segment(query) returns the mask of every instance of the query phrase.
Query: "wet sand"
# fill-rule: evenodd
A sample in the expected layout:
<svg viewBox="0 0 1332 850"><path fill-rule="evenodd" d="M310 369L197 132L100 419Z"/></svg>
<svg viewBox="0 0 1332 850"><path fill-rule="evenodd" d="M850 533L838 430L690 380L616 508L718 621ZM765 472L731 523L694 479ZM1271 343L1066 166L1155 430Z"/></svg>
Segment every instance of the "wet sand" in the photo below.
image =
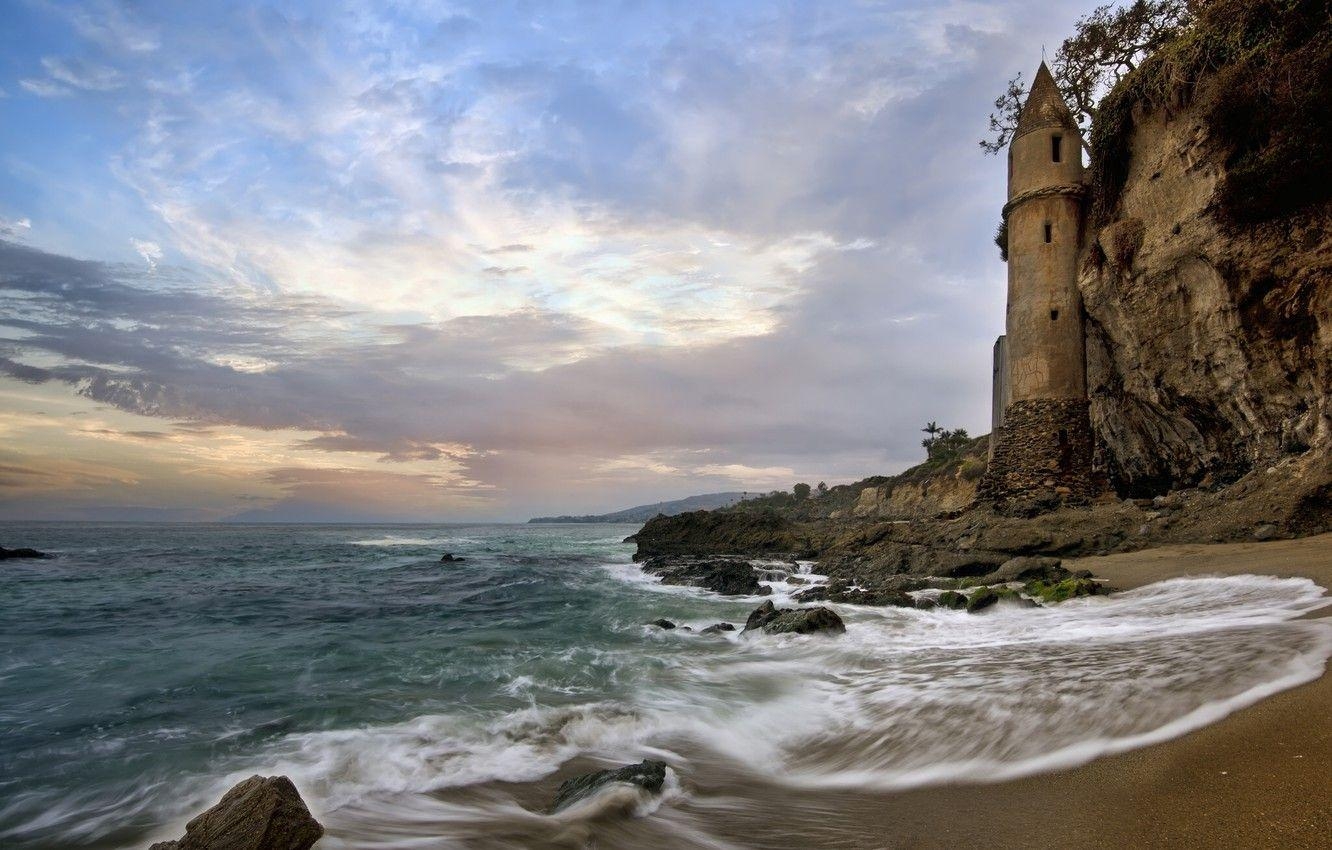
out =
<svg viewBox="0 0 1332 850"><path fill-rule="evenodd" d="M847 847L1158 848L1332 848L1332 677L1325 673L1319 680L1274 696L1180 739L1096 760L1081 767L994 785L924 789L881 798L876 818L885 837L882 843L842 844ZM1179 545L1072 562L1072 569L1089 569L1121 590L1185 575L1246 573L1310 578L1325 588L1332 588L1332 538L1331 534L1293 541L1207 545ZM1311 617L1332 617L1332 599L1329 605Z"/></svg>
<svg viewBox="0 0 1332 850"><path fill-rule="evenodd" d="M1083 766L995 784L930 787L899 793L816 794L770 802L762 818L740 814L725 831L739 846L763 848L1116 848L1332 848L1332 677L1325 673L1319 680L1278 694L1179 739L1095 760ZM1332 534L1295 541L1207 545L1181 545L1069 562L1073 569L1090 569L1120 590L1185 575L1252 574L1306 577L1332 589ZM1332 598L1328 606L1309 616L1332 617Z"/></svg>

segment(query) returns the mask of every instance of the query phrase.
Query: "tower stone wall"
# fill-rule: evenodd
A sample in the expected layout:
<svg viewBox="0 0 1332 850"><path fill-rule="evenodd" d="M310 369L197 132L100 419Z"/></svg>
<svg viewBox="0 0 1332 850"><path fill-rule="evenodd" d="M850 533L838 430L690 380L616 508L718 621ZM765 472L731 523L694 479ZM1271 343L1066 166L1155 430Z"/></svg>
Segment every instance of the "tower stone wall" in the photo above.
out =
<svg viewBox="0 0 1332 850"><path fill-rule="evenodd" d="M1079 130L1047 67L1041 63L1009 148L1008 201L1003 210L1008 243L1008 292L1002 366L996 349L996 400L1002 407L992 436L990 465L978 489L981 497L999 501L1053 495L1075 500L1093 495L1092 438L1088 414L1083 306L1077 283L1077 266L1083 237L1085 188Z"/></svg>

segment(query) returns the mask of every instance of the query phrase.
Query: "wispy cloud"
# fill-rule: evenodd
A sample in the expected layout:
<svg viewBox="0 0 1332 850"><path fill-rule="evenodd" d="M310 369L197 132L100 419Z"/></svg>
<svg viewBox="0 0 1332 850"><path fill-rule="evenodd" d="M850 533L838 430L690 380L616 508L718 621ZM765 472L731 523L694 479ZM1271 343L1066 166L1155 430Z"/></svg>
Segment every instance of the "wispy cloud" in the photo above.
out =
<svg viewBox="0 0 1332 850"><path fill-rule="evenodd" d="M9 238L15 238L20 237L26 232L31 230L31 220L27 217L10 220L0 218L0 237Z"/></svg>
<svg viewBox="0 0 1332 850"><path fill-rule="evenodd" d="M902 465L916 457L919 420L985 428L989 345L1002 324L1003 273L989 240L1002 196L1002 169L973 150L993 90L1088 5L912 1L881 4L730 4L719 10L650 2L619 9L540 2L512 8L465 3L443 14L425 4L157 8L93 2L22 13L64 21L70 38L14 57L25 93L56 99L7 98L0 110L42 107L69 146L49 158L34 140L10 157L26 181L0 209L41 218L42 241L13 221L0 230L0 368L12 385L77 393L82 402L137 419L79 439L173 447L219 475L222 468L174 423L266 433L264 469L355 469L358 474L255 479L247 493L315 506L318 487L415 475L405 487L431 503L511 515L598 506L709 487L777 486L785 477L844 478Z"/></svg>
<svg viewBox="0 0 1332 850"><path fill-rule="evenodd" d="M155 271L158 263L163 258L163 250L157 243L135 238L130 238L130 243L134 249L144 260L148 267L149 271Z"/></svg>

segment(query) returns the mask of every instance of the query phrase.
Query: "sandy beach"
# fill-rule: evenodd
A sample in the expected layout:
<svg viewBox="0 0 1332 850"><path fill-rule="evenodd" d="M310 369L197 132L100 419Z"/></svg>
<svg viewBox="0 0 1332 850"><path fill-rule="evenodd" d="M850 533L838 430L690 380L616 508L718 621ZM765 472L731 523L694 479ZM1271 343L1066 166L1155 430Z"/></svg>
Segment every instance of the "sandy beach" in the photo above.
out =
<svg viewBox="0 0 1332 850"><path fill-rule="evenodd" d="M856 791L792 793L781 787L740 785L740 777L692 776L702 799L731 793L747 802L715 823L717 833L739 846L776 850L795 847L874 848L1327 848L1332 843L1332 679L1325 673L1319 680L1278 693L1181 738L1100 758L1081 766L998 783L931 786L898 793ZM1180 545L1067 562L1072 569L1090 569L1121 591L1180 576L1253 574L1311 578L1324 588L1332 586L1332 534L1298 540L1218 545ZM642 834L609 826L603 836L615 847L666 846L644 843ZM1310 616L1332 616L1332 599L1327 606Z"/></svg>
<svg viewBox="0 0 1332 850"><path fill-rule="evenodd" d="M880 799L876 819L890 840L846 846L882 847L1143 848L1325 848L1332 845L1332 678L1325 673L1319 680L1275 695L1203 729L1168 742L1096 760L1084 766L990 786L929 788ZM1185 575L1246 573L1306 577L1332 588L1332 534L1298 540L1214 545L1180 545L1070 562L1074 569L1090 569L1120 590ZM1329 605L1311 616L1332 617L1332 599Z"/></svg>

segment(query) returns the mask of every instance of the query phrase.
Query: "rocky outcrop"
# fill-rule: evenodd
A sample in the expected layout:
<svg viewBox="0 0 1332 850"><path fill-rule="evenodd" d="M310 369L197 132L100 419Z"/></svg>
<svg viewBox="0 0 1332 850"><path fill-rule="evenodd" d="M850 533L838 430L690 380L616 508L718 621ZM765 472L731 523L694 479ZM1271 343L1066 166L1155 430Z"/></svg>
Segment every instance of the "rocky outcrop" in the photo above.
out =
<svg viewBox="0 0 1332 850"><path fill-rule="evenodd" d="M44 559L54 557L50 555L31 548L6 549L0 546L0 560L15 559Z"/></svg>
<svg viewBox="0 0 1332 850"><path fill-rule="evenodd" d="M613 785L624 785L636 787L650 794L660 794L665 781L667 766L665 762L654 760L645 760L640 763L619 768L594 772L567 780L560 785L550 809L550 813L556 813Z"/></svg>
<svg viewBox="0 0 1332 850"><path fill-rule="evenodd" d="M794 609L777 609L771 601L765 601L762 605L749 615L743 632L761 629L770 634L780 634L784 633L805 634L824 632L831 634L839 634L845 632L845 625L839 616L832 610L825 607Z"/></svg>
<svg viewBox="0 0 1332 850"><path fill-rule="evenodd" d="M1038 579L1060 581L1070 576L1069 570L1063 568L1061 559L1043 556L1020 556L1008 560L996 570L982 577L983 581L993 584L1018 581L1026 581Z"/></svg>
<svg viewBox="0 0 1332 850"><path fill-rule="evenodd" d="M148 850L308 850L323 836L323 828L311 815L292 782L286 776L264 777L256 775L240 783L227 792L216 805L187 823L185 836L178 840L153 844Z"/></svg>
<svg viewBox="0 0 1332 850"><path fill-rule="evenodd" d="M888 578L870 587L853 586L842 579L834 579L827 584L814 586L797 594L792 598L800 602L829 601L839 603L878 606L915 607L915 600L906 592L926 586L925 582L904 576Z"/></svg>
<svg viewBox="0 0 1332 850"><path fill-rule="evenodd" d="M744 523L735 523L731 519L735 514L728 511L697 511L670 517L658 516L648 521L635 536L640 560L644 555L698 555L697 541L704 538L710 541L709 553L728 554L806 556L811 552L811 545L797 522L774 511L743 511Z"/></svg>
<svg viewBox="0 0 1332 850"><path fill-rule="evenodd" d="M1127 172L1107 223L1090 231L1079 281L1087 315L1090 412L1102 462L1123 495L1148 495L1202 483L1231 480L1293 454L1332 451L1332 208L1319 203L1262 223L1238 226L1221 215L1217 190L1227 181L1233 149L1209 118L1235 81L1233 74L1203 77L1186 107L1134 103L1127 138Z"/></svg>
<svg viewBox="0 0 1332 850"><path fill-rule="evenodd" d="M700 587L724 595L765 595L771 593L771 588L760 584L755 570L749 561L729 558L675 558L663 556L656 556L643 562L642 567L644 571L661 577L663 584Z"/></svg>

